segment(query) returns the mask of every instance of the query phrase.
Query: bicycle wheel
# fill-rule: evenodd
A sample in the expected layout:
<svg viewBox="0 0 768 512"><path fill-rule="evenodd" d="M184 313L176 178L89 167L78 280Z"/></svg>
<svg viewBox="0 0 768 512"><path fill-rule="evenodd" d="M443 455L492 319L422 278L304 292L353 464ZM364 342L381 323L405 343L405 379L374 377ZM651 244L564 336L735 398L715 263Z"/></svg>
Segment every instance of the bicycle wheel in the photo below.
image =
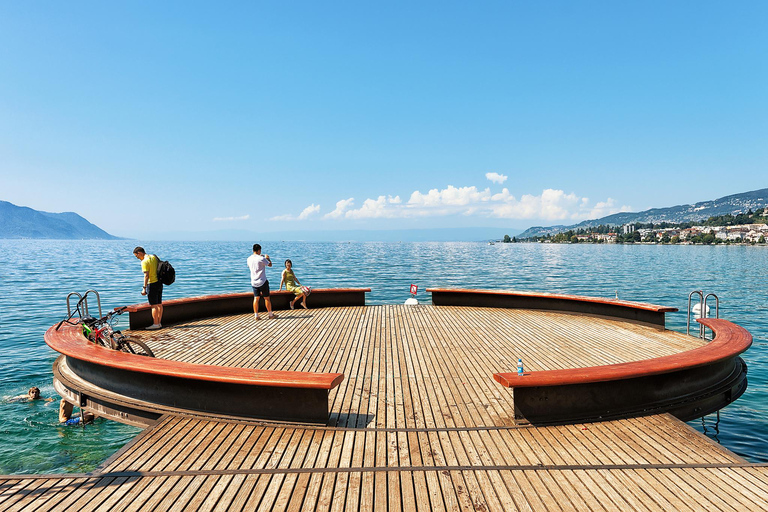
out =
<svg viewBox="0 0 768 512"><path fill-rule="evenodd" d="M151 357L155 357L154 353L151 350L144 342L137 340L124 338L120 346L123 351L135 354L140 355Z"/></svg>

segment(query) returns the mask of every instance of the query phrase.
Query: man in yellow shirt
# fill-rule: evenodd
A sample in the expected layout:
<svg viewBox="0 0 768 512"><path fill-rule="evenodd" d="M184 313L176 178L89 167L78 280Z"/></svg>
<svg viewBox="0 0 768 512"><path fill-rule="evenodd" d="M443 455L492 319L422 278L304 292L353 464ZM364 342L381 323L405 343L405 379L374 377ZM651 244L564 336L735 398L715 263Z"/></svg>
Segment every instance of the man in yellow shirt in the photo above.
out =
<svg viewBox="0 0 768 512"><path fill-rule="evenodd" d="M147 296L152 311L153 324L146 329L150 330L160 329L163 312L162 299L163 283L157 278L157 272L159 261L156 255L147 255L143 247L136 247L133 252L136 257L141 261L142 269L144 276L144 284L141 294Z"/></svg>

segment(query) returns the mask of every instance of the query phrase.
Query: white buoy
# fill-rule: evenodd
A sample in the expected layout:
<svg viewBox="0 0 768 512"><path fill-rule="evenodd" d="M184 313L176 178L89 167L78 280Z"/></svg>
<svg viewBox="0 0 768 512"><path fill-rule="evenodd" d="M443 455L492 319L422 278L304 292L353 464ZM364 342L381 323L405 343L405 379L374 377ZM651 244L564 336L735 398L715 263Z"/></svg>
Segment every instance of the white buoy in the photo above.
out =
<svg viewBox="0 0 768 512"><path fill-rule="evenodd" d="M418 300L414 297L411 297L406 300L404 304L407 305L417 305L419 304Z"/></svg>
<svg viewBox="0 0 768 512"><path fill-rule="evenodd" d="M697 303L693 305L692 310L691 310L694 318L702 318L701 313L701 303ZM710 313L710 309L707 305L705 310L706 314L706 317L709 317Z"/></svg>

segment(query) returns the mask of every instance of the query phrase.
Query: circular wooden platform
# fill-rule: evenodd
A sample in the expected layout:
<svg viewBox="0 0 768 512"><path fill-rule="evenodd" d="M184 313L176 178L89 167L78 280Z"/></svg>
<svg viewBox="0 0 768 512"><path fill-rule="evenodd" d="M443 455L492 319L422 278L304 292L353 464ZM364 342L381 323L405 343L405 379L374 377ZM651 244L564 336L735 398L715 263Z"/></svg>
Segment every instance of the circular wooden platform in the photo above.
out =
<svg viewBox="0 0 768 512"><path fill-rule="evenodd" d="M602 299L591 302L582 297L574 301L583 310L576 312L508 307L432 305L335 306L307 310L281 311L277 320L255 320L251 312L182 320L160 331L130 330L129 334L145 341L162 361L130 361L98 377L98 365L82 362L83 357L71 352L56 364L57 389L77 401L90 400L99 413L139 425L166 412L221 416L303 420L274 410L281 405L302 412L302 400L315 405L310 420L335 427L366 428L478 428L507 426L526 421L545 423L580 421L671 411L686 419L711 412L737 398L746 386L745 369L736 355L750 345L744 337L729 342L726 359L710 358L722 375L713 376L708 365L687 356L678 370L690 373L677 375L674 367L661 376L633 375L614 376L610 383L598 379L559 387L555 381L541 386L502 387L493 376L516 371L518 357L523 360L529 380L553 371L581 370L587 376L640 360L650 364L661 359L708 350L707 341L663 329L663 308ZM173 381L196 371L201 374L214 370L223 376L245 372L299 372L310 376L343 374L344 378L310 396L285 394L284 386L265 387L263 379L241 395L228 388L218 388L206 405L194 407L194 401L174 400L192 380ZM503 306L510 297L481 291L483 300ZM152 381L159 373L144 366L163 365L166 380ZM584 312L584 305L592 311L621 312L620 318ZM265 413L258 405L276 396L276 404ZM630 319L636 310L658 315L652 318ZM243 404L254 392L260 393L253 409ZM199 398L203 388L189 388L189 397ZM458 296L464 301L475 296L470 292ZM538 306L527 294L515 294ZM613 389L613 402L604 402ZM633 398L636 388L646 392ZM168 377L167 368L179 368ZM568 299L553 295L560 304ZM198 299L196 309L206 302Z"/></svg>

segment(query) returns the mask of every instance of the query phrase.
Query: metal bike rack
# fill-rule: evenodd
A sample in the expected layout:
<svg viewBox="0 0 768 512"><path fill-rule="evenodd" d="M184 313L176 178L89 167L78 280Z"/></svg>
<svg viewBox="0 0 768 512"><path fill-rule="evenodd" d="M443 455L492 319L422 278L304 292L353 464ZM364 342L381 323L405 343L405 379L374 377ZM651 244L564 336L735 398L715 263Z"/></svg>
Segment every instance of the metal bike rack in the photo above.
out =
<svg viewBox="0 0 768 512"><path fill-rule="evenodd" d="M707 318L707 310L708 308L707 303L709 298L713 297L715 301L716 317L714 318L719 318L719 299L717 295L713 293L709 293L705 296L701 290L690 292L688 299L687 328L687 334L690 335L690 330L692 307L692 297L696 294L699 298L699 318ZM707 339L705 333L705 326L702 324L699 325L699 337L703 339Z"/></svg>

